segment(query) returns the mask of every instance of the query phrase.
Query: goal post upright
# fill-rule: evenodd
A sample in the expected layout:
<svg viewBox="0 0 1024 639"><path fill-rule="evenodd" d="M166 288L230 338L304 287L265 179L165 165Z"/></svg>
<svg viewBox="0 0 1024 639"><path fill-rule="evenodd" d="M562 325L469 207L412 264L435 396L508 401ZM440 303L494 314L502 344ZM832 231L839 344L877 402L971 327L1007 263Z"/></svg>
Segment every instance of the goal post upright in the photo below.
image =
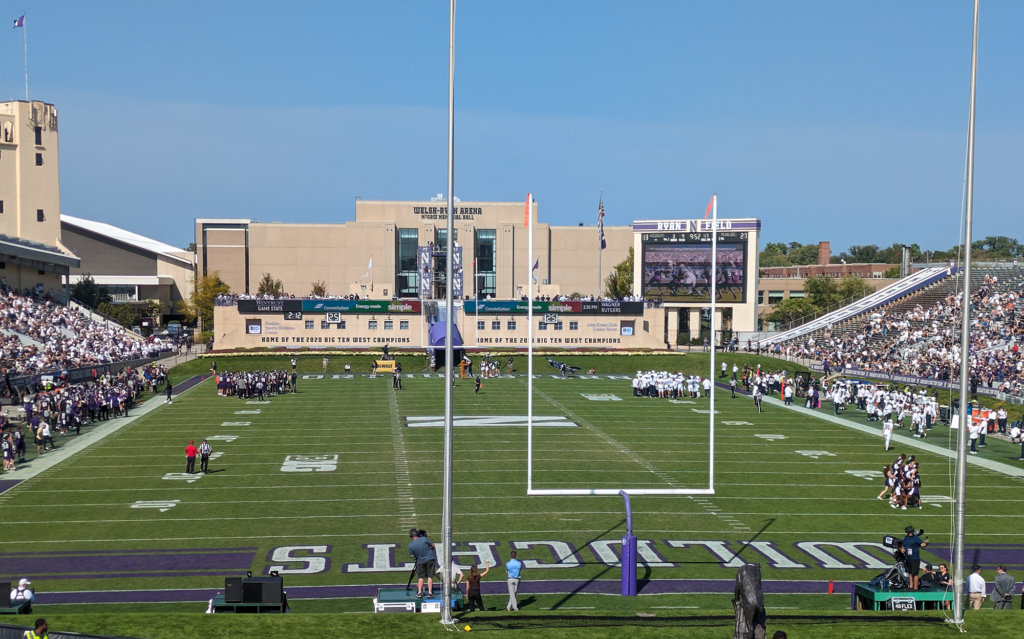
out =
<svg viewBox="0 0 1024 639"><path fill-rule="evenodd" d="M710 295L711 299L710 338L711 351L709 376L710 386L709 435L709 475L707 488L585 488L559 489L535 489L532 484L533 466L533 310L532 288L533 266L529 260L533 260L533 229L531 217L532 213L532 194L527 194L526 225L529 229L528 285L530 294L528 298L528 351L527 445L527 496L556 496L619 495L624 492L631 496L654 495L714 495L715 413L716 318L717 272L717 193L713 197L709 207L712 217L710 226L712 239L711 252ZM706 213L703 225L707 229Z"/></svg>

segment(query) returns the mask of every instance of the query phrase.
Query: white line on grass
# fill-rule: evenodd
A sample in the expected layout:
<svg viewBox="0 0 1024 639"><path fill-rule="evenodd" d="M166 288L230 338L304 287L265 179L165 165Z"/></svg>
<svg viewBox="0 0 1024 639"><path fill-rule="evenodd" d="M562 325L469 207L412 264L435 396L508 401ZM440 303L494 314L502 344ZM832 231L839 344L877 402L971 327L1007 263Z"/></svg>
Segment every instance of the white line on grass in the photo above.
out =
<svg viewBox="0 0 1024 639"><path fill-rule="evenodd" d="M409 467L399 414L395 391L392 387L389 391L389 405L391 417L391 431L394 454L396 488L398 496L399 526L404 527L416 525L416 515L412 489L412 482L409 471Z"/></svg>

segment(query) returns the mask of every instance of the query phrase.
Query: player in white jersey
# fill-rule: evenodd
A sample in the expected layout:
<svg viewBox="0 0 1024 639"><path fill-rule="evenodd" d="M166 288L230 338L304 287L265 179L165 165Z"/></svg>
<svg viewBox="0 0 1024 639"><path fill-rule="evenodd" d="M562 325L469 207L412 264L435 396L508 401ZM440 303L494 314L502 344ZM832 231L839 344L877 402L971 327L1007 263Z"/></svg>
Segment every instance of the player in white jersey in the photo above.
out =
<svg viewBox="0 0 1024 639"><path fill-rule="evenodd" d="M885 450L888 451L890 447L890 443L891 439L893 433L894 425L891 419L888 419L884 422L882 430L885 443Z"/></svg>

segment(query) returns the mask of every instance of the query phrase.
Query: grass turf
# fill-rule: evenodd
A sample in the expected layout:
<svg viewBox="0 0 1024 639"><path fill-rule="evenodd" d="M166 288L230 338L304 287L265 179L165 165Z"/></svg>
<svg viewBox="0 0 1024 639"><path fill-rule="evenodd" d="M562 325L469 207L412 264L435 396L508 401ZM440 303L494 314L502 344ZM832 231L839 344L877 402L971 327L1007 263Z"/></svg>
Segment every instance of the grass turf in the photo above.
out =
<svg viewBox="0 0 1024 639"><path fill-rule="evenodd" d="M370 544L396 544L394 562L405 561L406 530L415 523L439 539L442 428L408 428L404 417L442 415L443 379L418 373L396 393L387 378L300 379L299 394L275 397L260 406L218 396L209 381L60 465L4 494L0 503L4 576L30 576L41 593L113 590L203 589L202 600L223 587L223 574L250 569L257 575L273 564L301 570L308 562L274 560L272 553L283 546L326 546L322 572L285 575L295 612L321 613L307 623L342 624L369 635L432 627L430 620L360 621L361 615L328 615L370 609L368 599L322 600L297 598L302 586L404 584L408 571L353 572L370 564ZM828 543L876 542L910 524L927 529L932 539L925 560L943 560L949 548L950 508L942 499L920 511L895 511L874 498L882 486L872 473L904 451L922 462L925 496L948 495L947 459L910 449L884 453L880 439L769 405L758 415L748 401L719 392L714 497L634 496L634 530L651 551L639 572L644 586L636 599L589 594L581 584L619 579L612 554L625 527L620 497L529 497L525 496L526 434L522 427L466 427L455 430L455 532L462 563L505 558L516 541L521 558L543 563L525 571L524 582L551 581L550 594L522 595L524 616L543 613L533 626L481 619L477 629L613 636L639 612L686 617L693 605L727 618L728 595L656 593L659 587L711 579L727 586L736 572L706 544L761 564L765 581L805 582L805 590L824 593L826 581L867 581L889 560L883 550L864 544L854 556ZM535 430L535 487L703 486L707 481L707 399L690 404L632 398L627 379L552 379L546 362L536 365L535 415L567 417L576 427ZM969 475L968 543L981 563L994 563L991 544L1013 544L1023 512L1009 488L1018 480L981 470ZM86 633L92 620L108 619L103 632L151 637L173 635L122 628L103 615L81 614L107 608L160 627L206 606L197 602L35 606L39 612ZM468 381L457 382L456 415L524 415L526 378L487 379L479 396ZM211 466L216 472L191 483L162 477L183 471L182 449L187 441L217 435L238 437L212 442L221 455ZM690 355L673 358L606 356L593 365L601 372L642 368L706 370L708 356ZM768 595L769 607L838 612L849 605L849 590L833 595ZM176 623L216 638L221 627L245 635L251 623L294 628L294 621L255 620L225 615ZM281 472L287 455L339 455L336 470L318 472ZM692 620L641 631L718 637L732 623L721 619L708 626ZM626 617L575 631L543 616L591 614L590 608ZM218 360L219 369L282 367L286 357ZM563 541L576 551L561 567L550 567L553 551L537 542ZM66 553L69 560L33 565L24 552ZM501 618L506 597L485 591L485 603ZM170 509L131 508L137 501L180 500ZM882 636L883 623L863 621L863 633L836 636ZM756 543L783 554L796 568L758 553ZM320 357L300 358L300 370L320 374ZM107 564L84 561L87 552L112 555ZM484 578L500 590L504 576L500 568ZM407 470L411 493L400 490ZM125 558L135 553L141 557L138 567Z"/></svg>

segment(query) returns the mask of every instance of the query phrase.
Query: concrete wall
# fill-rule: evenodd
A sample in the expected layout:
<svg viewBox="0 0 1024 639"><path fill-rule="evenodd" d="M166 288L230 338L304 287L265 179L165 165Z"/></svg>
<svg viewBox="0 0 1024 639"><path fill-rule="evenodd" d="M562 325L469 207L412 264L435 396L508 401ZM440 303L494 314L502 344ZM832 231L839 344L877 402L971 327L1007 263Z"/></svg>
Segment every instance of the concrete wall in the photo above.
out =
<svg viewBox="0 0 1024 639"><path fill-rule="evenodd" d="M322 314L304 313L302 320L285 320L283 313L240 314L235 306L217 306L215 310L215 349L222 350L241 348L299 348L380 349L386 342L398 348L422 349L426 343L427 328L420 314L390 314L393 326L389 331L384 328L389 316L382 314L344 314L346 328L321 328ZM559 331L550 326L544 331L534 326L535 347L575 349L664 349L665 309L645 309L644 316L592 315L559 315L564 328ZM483 330L477 330L477 316L461 314L457 323L467 348L526 349L528 334L527 316L523 314L493 313L478 316L486 324ZM261 320L262 333L257 335L247 333L246 320ZM623 321L633 321L635 325L633 336L623 336L620 329ZM502 324L498 330L493 330L490 323L496 319ZM508 330L509 319L516 320L516 329ZM544 319L536 314L533 320L538 326ZM313 328L305 329L306 320L313 320ZM571 330L570 321L578 323L578 330ZM370 321L377 321L377 329L370 329ZM408 328L401 329L402 321L408 321Z"/></svg>

